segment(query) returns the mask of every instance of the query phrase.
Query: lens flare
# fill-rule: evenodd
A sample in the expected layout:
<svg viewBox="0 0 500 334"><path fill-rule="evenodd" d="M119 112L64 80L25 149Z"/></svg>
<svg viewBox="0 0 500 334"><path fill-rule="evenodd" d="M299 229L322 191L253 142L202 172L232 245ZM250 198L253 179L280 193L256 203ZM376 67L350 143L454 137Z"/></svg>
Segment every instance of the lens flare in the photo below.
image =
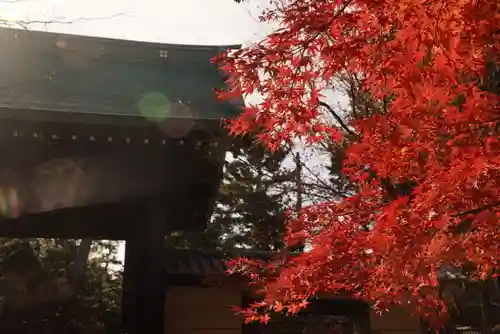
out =
<svg viewBox="0 0 500 334"><path fill-rule="evenodd" d="M164 119L169 117L171 112L171 103L167 96L162 93L158 92L151 92L146 94L140 99L139 104L139 110L141 114L149 120L155 122L159 122Z"/></svg>
<svg viewBox="0 0 500 334"><path fill-rule="evenodd" d="M139 102L139 109L141 114L150 121L157 123L163 132L170 138L181 138L187 136L194 126L194 114L189 106L181 101L171 102L163 93L155 92L151 92L144 95Z"/></svg>
<svg viewBox="0 0 500 334"><path fill-rule="evenodd" d="M180 101L179 102L173 103L171 108L169 117L164 119L159 123L160 127L165 134L169 137L178 139L187 136L190 132L194 126L194 120L195 116L193 112L188 105L186 105Z"/></svg>

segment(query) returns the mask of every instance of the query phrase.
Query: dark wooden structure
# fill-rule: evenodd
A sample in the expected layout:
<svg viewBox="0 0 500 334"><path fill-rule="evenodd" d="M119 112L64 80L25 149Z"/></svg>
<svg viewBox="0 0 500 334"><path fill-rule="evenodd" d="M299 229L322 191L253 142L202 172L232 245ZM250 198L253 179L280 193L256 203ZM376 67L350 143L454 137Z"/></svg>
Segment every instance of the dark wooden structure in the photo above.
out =
<svg viewBox="0 0 500 334"><path fill-rule="evenodd" d="M218 69L211 64L210 59L228 47L193 46L154 44L0 28L0 155L0 237L82 238L126 240L125 283L130 296L125 296L131 309L127 313L127 333L136 333L164 333L164 236L168 229L202 230L211 214L214 195L218 188L224 151L214 147L221 132L220 118L234 116L238 111L237 106L216 101L212 89L222 87L223 81Z"/></svg>

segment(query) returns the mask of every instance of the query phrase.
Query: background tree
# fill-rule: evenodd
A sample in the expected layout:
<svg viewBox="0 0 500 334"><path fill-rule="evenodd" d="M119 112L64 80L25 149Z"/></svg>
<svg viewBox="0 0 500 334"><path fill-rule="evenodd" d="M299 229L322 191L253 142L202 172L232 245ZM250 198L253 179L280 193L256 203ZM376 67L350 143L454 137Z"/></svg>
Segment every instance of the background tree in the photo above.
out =
<svg viewBox="0 0 500 334"><path fill-rule="evenodd" d="M90 258L86 266L82 280L77 282L71 280L71 272L67 269L72 267L75 253L79 244L74 240L32 239L1 239L0 244L0 294L1 298L0 313L0 331L7 334L30 333L121 333L121 274L110 269L117 265L116 256L116 242L105 242L93 243Z"/></svg>
<svg viewBox="0 0 500 334"><path fill-rule="evenodd" d="M290 204L295 175L291 169L283 166L284 160L289 152L284 149L273 153L267 152L263 145L253 145L247 137L243 139L233 142L229 150L230 154L229 162L225 166L224 178L220 193L220 198L214 216L214 223L227 228L223 233L223 237L226 247L242 246L262 250L279 250L282 246L282 235L284 231L284 210Z"/></svg>
<svg viewBox="0 0 500 334"><path fill-rule="evenodd" d="M295 178L293 166L289 167L284 166L285 159L289 153L287 149L272 153L267 151L263 145L254 145L250 137L243 138L230 138L228 144L228 156L223 169L223 178L214 213L206 231L200 234L179 234L170 238L172 244L178 247L184 247L206 249L232 249L236 247L241 247L259 250L277 250L281 248L285 217L284 212L293 197Z"/></svg>

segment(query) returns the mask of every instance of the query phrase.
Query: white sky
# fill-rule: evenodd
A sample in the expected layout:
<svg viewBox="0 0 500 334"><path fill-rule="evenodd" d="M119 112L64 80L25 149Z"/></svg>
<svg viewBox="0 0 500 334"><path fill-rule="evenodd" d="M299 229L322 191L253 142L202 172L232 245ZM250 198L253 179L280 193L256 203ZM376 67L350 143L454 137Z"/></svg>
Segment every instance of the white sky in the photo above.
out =
<svg viewBox="0 0 500 334"><path fill-rule="evenodd" d="M191 44L237 44L254 40L265 35L268 29L258 22L259 6L268 2L263 0L253 0L247 4L238 4L231 0L0 0L0 17L7 20L40 21L77 21L69 24L33 25L32 29L75 34L155 42Z"/></svg>

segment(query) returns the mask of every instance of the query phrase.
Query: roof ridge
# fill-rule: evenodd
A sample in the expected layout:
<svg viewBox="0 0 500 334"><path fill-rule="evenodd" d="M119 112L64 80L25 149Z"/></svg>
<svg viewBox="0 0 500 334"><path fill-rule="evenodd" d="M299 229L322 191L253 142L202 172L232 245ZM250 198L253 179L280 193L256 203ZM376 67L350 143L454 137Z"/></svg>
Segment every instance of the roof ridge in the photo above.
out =
<svg viewBox="0 0 500 334"><path fill-rule="evenodd" d="M96 36L65 33L52 32L37 30L29 30L6 27L0 27L0 32L9 32L27 35L37 35L49 37L55 37L93 41L100 40L101 42L108 43L137 44L153 46L163 46L176 47L185 49L202 50L226 49L231 48L240 48L241 44L224 44L204 45L190 44L168 43L146 41L126 39L107 37L102 37Z"/></svg>
<svg viewBox="0 0 500 334"><path fill-rule="evenodd" d="M259 250L245 249L238 249L238 248L227 250L207 250L190 248L188 249L180 248L176 248L172 247L167 249L167 252L181 254L191 255L212 256L253 256L251 255L258 256L271 256L279 253L272 251Z"/></svg>

